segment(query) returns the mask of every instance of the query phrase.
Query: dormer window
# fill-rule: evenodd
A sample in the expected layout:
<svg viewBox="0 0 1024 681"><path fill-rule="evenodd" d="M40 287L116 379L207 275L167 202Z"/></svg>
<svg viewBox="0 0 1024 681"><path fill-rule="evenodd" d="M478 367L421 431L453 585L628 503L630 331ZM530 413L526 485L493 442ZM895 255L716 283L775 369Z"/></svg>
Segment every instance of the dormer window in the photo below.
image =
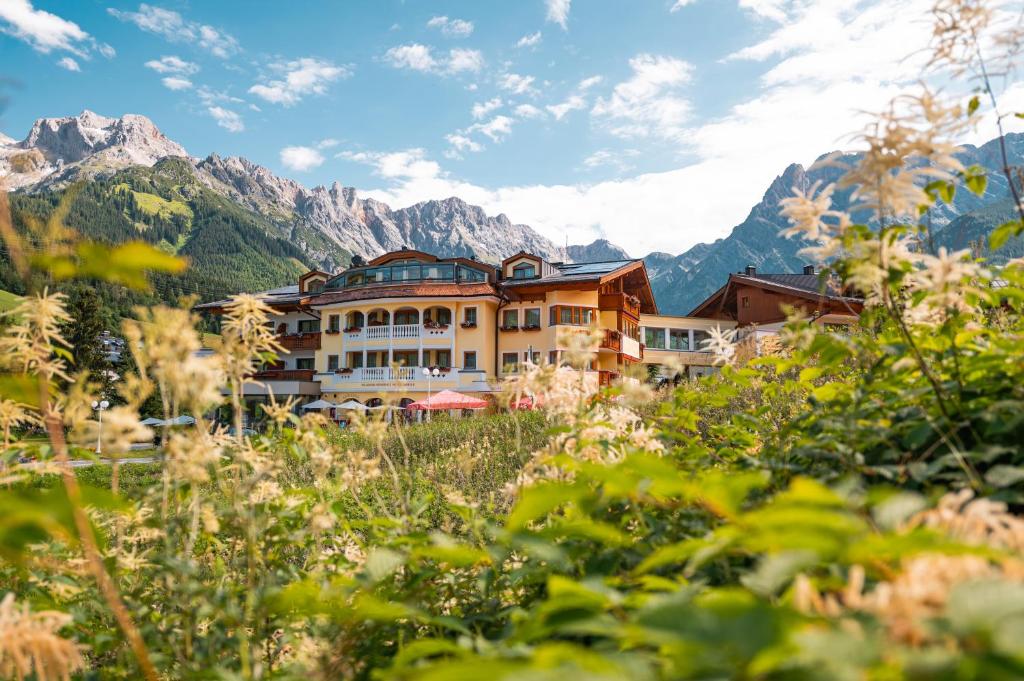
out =
<svg viewBox="0 0 1024 681"><path fill-rule="evenodd" d="M522 263L513 267L512 274L512 278L516 280L536 278L536 268L534 264L526 263Z"/></svg>
<svg viewBox="0 0 1024 681"><path fill-rule="evenodd" d="M324 287L324 281L320 280L315 280L308 283L307 292L312 293L318 293L322 291Z"/></svg>

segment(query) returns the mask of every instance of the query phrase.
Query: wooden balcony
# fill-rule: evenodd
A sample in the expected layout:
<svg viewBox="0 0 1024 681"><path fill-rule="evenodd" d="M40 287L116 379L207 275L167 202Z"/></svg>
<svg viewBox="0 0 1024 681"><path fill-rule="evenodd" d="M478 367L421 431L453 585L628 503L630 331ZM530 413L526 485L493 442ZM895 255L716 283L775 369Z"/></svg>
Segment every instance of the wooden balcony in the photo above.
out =
<svg viewBox="0 0 1024 681"><path fill-rule="evenodd" d="M625 293L612 293L599 295L599 309L602 311L620 311L639 320L640 312L640 307L639 300Z"/></svg>
<svg viewBox="0 0 1024 681"><path fill-rule="evenodd" d="M285 349L290 351L299 350L318 350L321 346L321 332L314 332L312 333L305 333L282 335L278 335L277 340Z"/></svg>
<svg viewBox="0 0 1024 681"><path fill-rule="evenodd" d="M314 370L292 369L266 369L255 373L252 377L256 380L265 381L312 381L315 373Z"/></svg>
<svg viewBox="0 0 1024 681"><path fill-rule="evenodd" d="M604 329L605 334L600 343L600 349L604 350L608 350L616 352L621 352L622 346L621 337L621 333L615 330L608 329Z"/></svg>

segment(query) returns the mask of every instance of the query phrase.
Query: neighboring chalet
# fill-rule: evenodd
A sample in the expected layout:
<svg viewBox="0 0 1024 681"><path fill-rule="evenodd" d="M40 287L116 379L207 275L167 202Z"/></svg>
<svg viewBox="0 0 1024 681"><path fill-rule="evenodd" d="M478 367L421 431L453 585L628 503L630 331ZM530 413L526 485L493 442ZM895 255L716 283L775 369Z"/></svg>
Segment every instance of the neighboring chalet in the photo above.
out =
<svg viewBox="0 0 1024 681"><path fill-rule="evenodd" d="M726 284L691 311L688 316L733 322L740 328L757 324L761 329L767 326L781 326L787 319L786 307L801 311L802 315L820 324L848 325L856 320L863 308L863 299L838 290L816 272L814 266L806 266L800 274L759 274L754 266L747 266L744 271L730 275Z"/></svg>

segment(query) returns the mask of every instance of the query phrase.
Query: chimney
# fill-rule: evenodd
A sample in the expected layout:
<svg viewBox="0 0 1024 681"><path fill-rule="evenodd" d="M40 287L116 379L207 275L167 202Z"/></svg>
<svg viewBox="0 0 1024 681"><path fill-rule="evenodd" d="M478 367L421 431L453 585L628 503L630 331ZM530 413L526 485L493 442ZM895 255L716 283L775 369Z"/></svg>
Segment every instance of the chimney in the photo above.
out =
<svg viewBox="0 0 1024 681"><path fill-rule="evenodd" d="M745 269L745 275L748 276L755 276L756 274L756 267L753 265L747 265Z"/></svg>
<svg viewBox="0 0 1024 681"><path fill-rule="evenodd" d="M803 268L803 275L815 275L816 273L814 265L805 265Z"/></svg>

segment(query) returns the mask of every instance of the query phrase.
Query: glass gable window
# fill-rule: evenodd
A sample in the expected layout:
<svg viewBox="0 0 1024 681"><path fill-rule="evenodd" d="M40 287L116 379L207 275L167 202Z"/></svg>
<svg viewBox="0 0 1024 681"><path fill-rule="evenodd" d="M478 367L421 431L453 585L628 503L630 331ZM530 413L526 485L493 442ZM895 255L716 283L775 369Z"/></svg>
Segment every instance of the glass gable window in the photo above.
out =
<svg viewBox="0 0 1024 681"><path fill-rule="evenodd" d="M536 268L534 264L522 263L513 267L513 279L525 279L534 278L536 275Z"/></svg>
<svg viewBox="0 0 1024 681"><path fill-rule="evenodd" d="M646 347L652 349L665 349L665 328L645 328L644 336Z"/></svg>
<svg viewBox="0 0 1024 681"><path fill-rule="evenodd" d="M452 263L424 263L413 260L406 259L375 267L367 267L341 274L329 280L323 288L329 290L395 282L430 281L441 281L450 282L455 281L471 283L487 281L488 276L485 270Z"/></svg>
<svg viewBox="0 0 1024 681"><path fill-rule="evenodd" d="M686 351L690 350L689 343L689 331L685 329L669 329L669 349L679 351Z"/></svg>

